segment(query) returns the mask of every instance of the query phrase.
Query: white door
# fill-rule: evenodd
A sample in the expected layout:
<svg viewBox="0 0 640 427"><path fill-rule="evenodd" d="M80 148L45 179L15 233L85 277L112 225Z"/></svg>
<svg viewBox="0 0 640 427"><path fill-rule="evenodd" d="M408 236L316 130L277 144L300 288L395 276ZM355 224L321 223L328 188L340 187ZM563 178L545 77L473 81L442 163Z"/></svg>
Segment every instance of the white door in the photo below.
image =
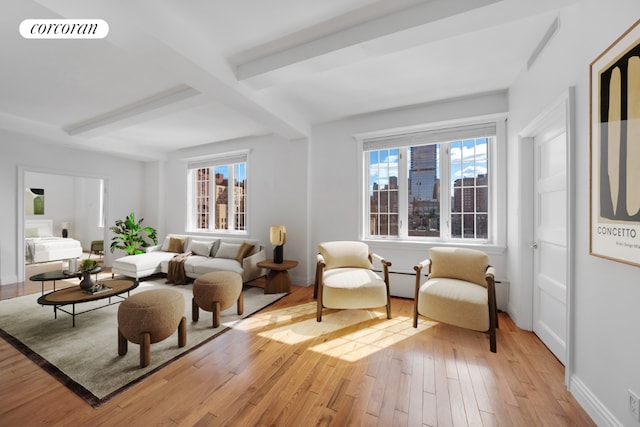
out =
<svg viewBox="0 0 640 427"><path fill-rule="evenodd" d="M534 135L534 227L533 294L533 331L564 365L566 362L567 318L567 285L568 247L567 212L568 208L567 195L567 135L564 115L554 117L552 121Z"/></svg>

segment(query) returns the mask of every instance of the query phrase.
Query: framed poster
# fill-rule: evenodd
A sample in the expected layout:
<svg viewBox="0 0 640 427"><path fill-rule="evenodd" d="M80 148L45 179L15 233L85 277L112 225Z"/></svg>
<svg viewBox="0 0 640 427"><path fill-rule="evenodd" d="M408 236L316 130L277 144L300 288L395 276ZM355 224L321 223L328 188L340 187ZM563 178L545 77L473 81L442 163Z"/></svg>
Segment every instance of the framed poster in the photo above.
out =
<svg viewBox="0 0 640 427"><path fill-rule="evenodd" d="M27 188L25 196L25 214L30 215L44 215L44 189L36 188Z"/></svg>
<svg viewBox="0 0 640 427"><path fill-rule="evenodd" d="M640 266L640 19L597 58L590 64L590 147L591 159L590 170L591 188L590 254L617 261Z"/></svg>

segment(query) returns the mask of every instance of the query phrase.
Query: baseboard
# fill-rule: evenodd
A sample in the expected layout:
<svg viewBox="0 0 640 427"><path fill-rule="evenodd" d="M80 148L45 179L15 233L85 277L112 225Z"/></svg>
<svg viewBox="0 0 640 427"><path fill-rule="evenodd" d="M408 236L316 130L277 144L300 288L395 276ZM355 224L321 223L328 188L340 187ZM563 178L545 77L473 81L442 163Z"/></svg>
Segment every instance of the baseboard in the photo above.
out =
<svg viewBox="0 0 640 427"><path fill-rule="evenodd" d="M18 278L17 275L10 275L6 276L2 276L0 279L0 286L4 285L8 285L15 284L18 282Z"/></svg>
<svg viewBox="0 0 640 427"><path fill-rule="evenodd" d="M573 375L570 378L569 390L584 409L598 426L624 427L624 424L620 422L596 396L591 391L579 378Z"/></svg>

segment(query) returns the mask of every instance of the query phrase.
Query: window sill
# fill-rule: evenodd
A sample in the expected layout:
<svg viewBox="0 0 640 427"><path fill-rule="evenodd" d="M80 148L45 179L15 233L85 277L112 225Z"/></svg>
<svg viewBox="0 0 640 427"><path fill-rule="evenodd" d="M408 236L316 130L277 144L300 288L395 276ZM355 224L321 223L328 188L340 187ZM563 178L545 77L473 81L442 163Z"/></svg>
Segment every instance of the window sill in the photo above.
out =
<svg viewBox="0 0 640 427"><path fill-rule="evenodd" d="M388 249L393 250L418 250L423 251L433 247L457 247L475 249L481 250L489 254L503 254L506 250L505 246L492 243L466 242L444 242L432 241L428 242L422 241L396 240L376 239L363 239L362 241L371 247Z"/></svg>
<svg viewBox="0 0 640 427"><path fill-rule="evenodd" d="M237 231L232 231L210 230L189 230L184 233L186 234L199 235L218 236L222 236L220 237L227 236L248 237L250 233L243 231L241 232Z"/></svg>

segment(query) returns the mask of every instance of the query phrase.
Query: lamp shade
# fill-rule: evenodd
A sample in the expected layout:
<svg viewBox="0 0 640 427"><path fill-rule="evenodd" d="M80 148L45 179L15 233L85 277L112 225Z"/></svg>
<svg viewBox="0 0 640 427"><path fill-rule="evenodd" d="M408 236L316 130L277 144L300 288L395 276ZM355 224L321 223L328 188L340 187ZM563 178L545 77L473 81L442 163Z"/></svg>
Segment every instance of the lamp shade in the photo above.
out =
<svg viewBox="0 0 640 427"><path fill-rule="evenodd" d="M275 246L280 246L286 244L286 227L282 225L276 226L270 226L270 243Z"/></svg>

